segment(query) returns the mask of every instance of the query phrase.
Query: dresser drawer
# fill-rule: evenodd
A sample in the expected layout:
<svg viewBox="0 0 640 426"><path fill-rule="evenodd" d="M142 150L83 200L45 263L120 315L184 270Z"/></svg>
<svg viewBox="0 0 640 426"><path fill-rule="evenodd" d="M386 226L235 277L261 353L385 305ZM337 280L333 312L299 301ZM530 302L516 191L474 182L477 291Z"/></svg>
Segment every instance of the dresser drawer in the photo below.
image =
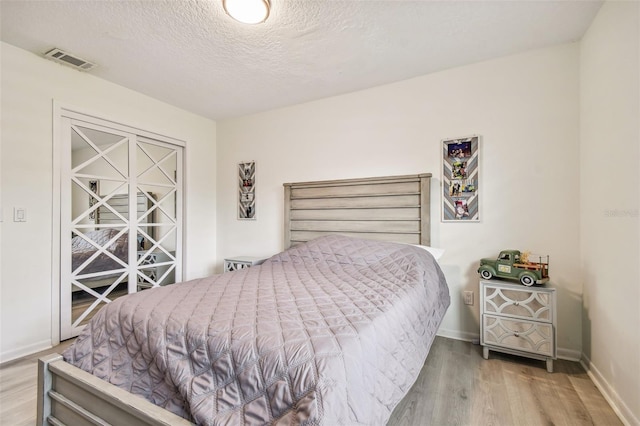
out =
<svg viewBox="0 0 640 426"><path fill-rule="evenodd" d="M517 289L488 285L484 285L483 288L482 300L484 313L500 315L520 319L541 321L549 323L553 323L553 305L552 294L543 289L527 288Z"/></svg>
<svg viewBox="0 0 640 426"><path fill-rule="evenodd" d="M555 357L554 344L554 333L552 324L518 319L518 320L486 314L483 317L482 345L487 345L496 346L519 351L524 351L546 356Z"/></svg>

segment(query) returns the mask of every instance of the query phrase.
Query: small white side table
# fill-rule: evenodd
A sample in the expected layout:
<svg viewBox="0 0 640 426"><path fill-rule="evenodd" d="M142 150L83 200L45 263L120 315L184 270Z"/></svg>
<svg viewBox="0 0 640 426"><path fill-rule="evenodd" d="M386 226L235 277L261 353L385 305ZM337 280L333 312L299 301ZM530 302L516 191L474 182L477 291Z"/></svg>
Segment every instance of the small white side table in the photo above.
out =
<svg viewBox="0 0 640 426"><path fill-rule="evenodd" d="M224 261L224 272L228 272L235 271L247 268L253 266L262 264L268 257L239 256L238 256L237 257L225 258Z"/></svg>
<svg viewBox="0 0 640 426"><path fill-rule="evenodd" d="M556 290L549 286L536 286L526 287L520 284L515 284L493 280L489 281L480 281L481 344L483 348L483 357L487 359L490 351L497 351L546 361L547 372L553 372L553 360L557 358L556 336L557 328L556 299Z"/></svg>

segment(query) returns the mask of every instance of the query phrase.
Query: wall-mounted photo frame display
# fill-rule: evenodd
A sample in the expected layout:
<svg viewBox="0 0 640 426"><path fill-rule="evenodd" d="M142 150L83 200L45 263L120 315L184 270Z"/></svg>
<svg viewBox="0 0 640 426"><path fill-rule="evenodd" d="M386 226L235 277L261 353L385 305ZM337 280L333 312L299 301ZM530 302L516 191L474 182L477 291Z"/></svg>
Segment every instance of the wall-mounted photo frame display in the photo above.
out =
<svg viewBox="0 0 640 426"><path fill-rule="evenodd" d="M255 161L243 162L238 164L238 220L252 220L256 218L256 213L255 180L256 170Z"/></svg>
<svg viewBox="0 0 640 426"><path fill-rule="evenodd" d="M475 135L468 137L442 140L442 222L480 222L479 197L479 153L480 137Z"/></svg>

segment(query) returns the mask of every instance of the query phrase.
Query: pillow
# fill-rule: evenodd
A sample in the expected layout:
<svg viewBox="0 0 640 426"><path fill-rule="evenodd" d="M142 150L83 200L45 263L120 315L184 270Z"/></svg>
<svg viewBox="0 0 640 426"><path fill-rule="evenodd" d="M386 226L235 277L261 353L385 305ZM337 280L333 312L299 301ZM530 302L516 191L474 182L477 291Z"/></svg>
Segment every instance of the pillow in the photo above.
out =
<svg viewBox="0 0 640 426"><path fill-rule="evenodd" d="M440 248L436 248L427 246L412 244L413 246L421 248L427 251L432 254L436 261L438 261L440 257L444 254L445 250L445 249Z"/></svg>

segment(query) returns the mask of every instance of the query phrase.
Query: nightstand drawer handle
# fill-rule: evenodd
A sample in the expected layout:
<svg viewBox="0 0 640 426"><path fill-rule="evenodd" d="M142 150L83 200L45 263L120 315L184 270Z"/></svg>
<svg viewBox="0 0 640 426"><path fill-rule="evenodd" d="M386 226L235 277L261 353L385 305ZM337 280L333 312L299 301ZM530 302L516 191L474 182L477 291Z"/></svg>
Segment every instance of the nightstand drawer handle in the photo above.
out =
<svg viewBox="0 0 640 426"><path fill-rule="evenodd" d="M516 301L512 303L514 304L512 305L519 306L519 302L517 301Z"/></svg>
<svg viewBox="0 0 640 426"><path fill-rule="evenodd" d="M514 334L512 334L516 337L519 337L519 332L514 332Z"/></svg>

